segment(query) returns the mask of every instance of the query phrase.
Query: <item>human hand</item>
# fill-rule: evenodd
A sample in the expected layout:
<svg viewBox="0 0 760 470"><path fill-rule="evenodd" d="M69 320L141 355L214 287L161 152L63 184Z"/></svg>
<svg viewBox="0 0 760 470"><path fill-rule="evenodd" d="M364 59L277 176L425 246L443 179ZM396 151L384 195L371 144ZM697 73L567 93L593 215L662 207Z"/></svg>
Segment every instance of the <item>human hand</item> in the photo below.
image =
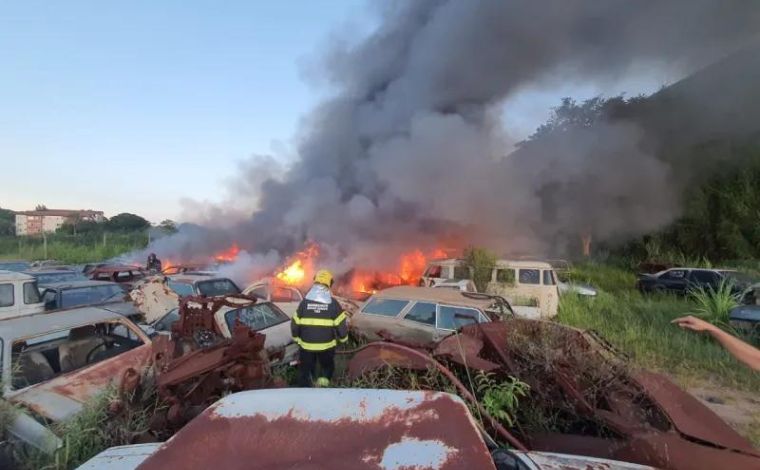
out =
<svg viewBox="0 0 760 470"><path fill-rule="evenodd" d="M672 320L671 323L675 324L683 329L700 332L709 331L716 329L716 327L712 324L696 317L690 315L688 316L682 317Z"/></svg>

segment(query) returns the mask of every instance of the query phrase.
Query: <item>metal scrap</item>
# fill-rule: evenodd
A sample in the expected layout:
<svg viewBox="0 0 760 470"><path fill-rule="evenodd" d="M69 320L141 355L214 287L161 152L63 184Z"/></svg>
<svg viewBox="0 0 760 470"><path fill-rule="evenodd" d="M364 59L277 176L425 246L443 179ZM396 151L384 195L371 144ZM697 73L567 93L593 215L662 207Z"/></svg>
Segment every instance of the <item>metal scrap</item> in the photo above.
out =
<svg viewBox="0 0 760 470"><path fill-rule="evenodd" d="M508 321L470 325L428 348L411 348L387 341L367 345L356 354L348 366L349 377L354 379L370 371L388 366L422 371L431 366L439 368L459 388L456 372L467 368L496 374L501 377L514 376L531 386L530 398L521 404L526 407L562 413L571 425L562 431L548 434L521 426L505 431L517 435L531 449L617 459L669 469L760 468L760 453L709 409L661 375L648 372L631 372L608 345L587 332L549 322L513 319ZM469 392L459 394L472 403L478 400ZM546 354L543 364L530 354ZM525 340L536 342L535 347Z"/></svg>

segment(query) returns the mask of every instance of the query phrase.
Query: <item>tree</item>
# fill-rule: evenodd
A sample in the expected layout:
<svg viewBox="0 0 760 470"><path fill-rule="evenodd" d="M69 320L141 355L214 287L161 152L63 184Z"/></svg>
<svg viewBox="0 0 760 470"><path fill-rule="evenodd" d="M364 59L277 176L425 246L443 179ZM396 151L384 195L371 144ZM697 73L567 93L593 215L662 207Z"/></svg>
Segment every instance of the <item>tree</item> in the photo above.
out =
<svg viewBox="0 0 760 470"><path fill-rule="evenodd" d="M4 209L0 208L0 235L15 235L15 214L12 210Z"/></svg>
<svg viewBox="0 0 760 470"><path fill-rule="evenodd" d="M158 228L168 234L172 234L177 232L177 229L176 224L173 220L169 219L164 219L158 226Z"/></svg>
<svg viewBox="0 0 760 470"><path fill-rule="evenodd" d="M129 213L121 213L109 219L105 224L106 228L111 231L141 231L150 227L152 225L147 220L137 215Z"/></svg>
<svg viewBox="0 0 760 470"><path fill-rule="evenodd" d="M36 211L46 211L49 209L43 204L38 204L35 208Z"/></svg>
<svg viewBox="0 0 760 470"><path fill-rule="evenodd" d="M479 292L486 292L488 284L491 280L492 272L496 264L496 255L484 248L470 247L464 251L464 256L465 262L471 273L473 282L474 282Z"/></svg>

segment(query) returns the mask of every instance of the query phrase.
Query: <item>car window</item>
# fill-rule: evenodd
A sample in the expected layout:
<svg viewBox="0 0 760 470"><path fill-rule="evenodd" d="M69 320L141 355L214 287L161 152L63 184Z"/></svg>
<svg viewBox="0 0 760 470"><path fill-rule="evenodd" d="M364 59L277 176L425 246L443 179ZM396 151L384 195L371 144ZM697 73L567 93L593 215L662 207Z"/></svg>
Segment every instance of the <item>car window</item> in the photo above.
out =
<svg viewBox="0 0 760 470"><path fill-rule="evenodd" d="M275 287L272 291L272 296L271 301L276 302L300 302L301 299L296 290L292 288L279 287Z"/></svg>
<svg viewBox="0 0 760 470"><path fill-rule="evenodd" d="M253 289L250 294L259 298L268 300L268 290L266 286L260 286Z"/></svg>
<svg viewBox="0 0 760 470"><path fill-rule="evenodd" d="M117 300L119 296L124 295L124 291L122 287L117 285L110 284L108 285L92 286L68 289L61 291L61 308L67 308L84 305L91 305L101 303L108 301Z"/></svg>
<svg viewBox="0 0 760 470"><path fill-rule="evenodd" d="M14 285L9 283L0 284L0 307L8 307L14 305Z"/></svg>
<svg viewBox="0 0 760 470"><path fill-rule="evenodd" d="M556 285L556 281L555 279L554 272L551 270L544 270L543 273L543 284L546 285Z"/></svg>
<svg viewBox="0 0 760 470"><path fill-rule="evenodd" d="M62 374L78 370L116 356L143 344L139 336L120 322L105 322L103 323L89 324L66 330L52 331L23 340L14 342L12 346L12 367L14 372L11 382L14 390L50 380Z"/></svg>
<svg viewBox="0 0 760 470"><path fill-rule="evenodd" d="M436 320L436 304L424 302L417 302L404 317L403 319L417 322L428 325L435 326Z"/></svg>
<svg viewBox="0 0 760 470"><path fill-rule="evenodd" d="M258 303L253 305L229 311L225 313L225 321L230 331L233 331L237 321L254 330L259 331L290 320L289 317L275 306L269 303Z"/></svg>
<svg viewBox="0 0 760 470"><path fill-rule="evenodd" d="M424 276L428 277L439 278L441 277L442 271L442 266L440 265L431 265L427 270Z"/></svg>
<svg viewBox="0 0 760 470"><path fill-rule="evenodd" d="M519 269L519 280L520 284L533 284L535 285L540 284L540 270L536 269Z"/></svg>
<svg viewBox="0 0 760 470"><path fill-rule="evenodd" d="M438 329L451 330L456 330L463 326L482 322L483 320L478 310L464 307L446 306L439 306L436 326Z"/></svg>
<svg viewBox="0 0 760 470"><path fill-rule="evenodd" d="M156 331L170 331L172 324L179 320L178 308L174 308L168 312L161 318L152 325Z"/></svg>
<svg viewBox="0 0 760 470"><path fill-rule="evenodd" d="M454 276L453 274L454 279L470 279L471 277L469 267L465 266L455 266L454 269Z"/></svg>
<svg viewBox="0 0 760 470"><path fill-rule="evenodd" d="M23 284L23 288L24 304L35 304L41 302L39 288L38 290L37 281L31 282L26 282Z"/></svg>
<svg viewBox="0 0 760 470"><path fill-rule="evenodd" d="M695 282L703 284L710 284L717 283L720 276L716 273L712 271L704 270L693 270L690 275L690 279Z"/></svg>
<svg viewBox="0 0 760 470"><path fill-rule="evenodd" d="M217 279L213 280L203 281L197 283L197 288L199 293L206 296L216 296L232 294L239 294L240 290L233 282L228 279Z"/></svg>
<svg viewBox="0 0 760 470"><path fill-rule="evenodd" d="M169 281L168 284L169 288L171 289L181 297L190 296L194 294L193 286L191 284L173 281Z"/></svg>
<svg viewBox="0 0 760 470"><path fill-rule="evenodd" d="M44 291L43 299L46 309L50 309L57 308L56 302L57 292L49 289Z"/></svg>
<svg viewBox="0 0 760 470"><path fill-rule="evenodd" d="M671 270L664 272L660 277L660 279L665 280L675 280L682 279L685 277L686 271L684 270Z"/></svg>
<svg viewBox="0 0 760 470"><path fill-rule="evenodd" d="M100 273L96 275L95 279L98 280L110 281L111 279L111 275L108 273Z"/></svg>
<svg viewBox="0 0 760 470"><path fill-rule="evenodd" d="M408 304L410 302L403 300L374 298L363 307L362 312L369 314L393 317L398 315Z"/></svg>
<svg viewBox="0 0 760 470"><path fill-rule="evenodd" d="M496 278L497 282L503 283L514 284L515 280L515 270L511 268L496 269Z"/></svg>
<svg viewBox="0 0 760 470"><path fill-rule="evenodd" d="M87 279L83 274L74 272L56 272L54 273L49 273L39 274L35 276L37 278L38 284L48 284L62 282L66 282L86 280Z"/></svg>

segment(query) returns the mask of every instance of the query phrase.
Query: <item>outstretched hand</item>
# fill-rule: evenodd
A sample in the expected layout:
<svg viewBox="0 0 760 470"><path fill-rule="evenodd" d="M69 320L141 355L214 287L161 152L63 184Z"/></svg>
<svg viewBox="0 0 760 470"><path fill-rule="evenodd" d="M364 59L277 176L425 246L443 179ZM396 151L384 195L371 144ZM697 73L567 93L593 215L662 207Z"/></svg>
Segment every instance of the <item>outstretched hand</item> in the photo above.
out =
<svg viewBox="0 0 760 470"><path fill-rule="evenodd" d="M700 332L709 331L714 330L716 327L712 324L696 317L689 315L672 320L672 322L683 329Z"/></svg>

